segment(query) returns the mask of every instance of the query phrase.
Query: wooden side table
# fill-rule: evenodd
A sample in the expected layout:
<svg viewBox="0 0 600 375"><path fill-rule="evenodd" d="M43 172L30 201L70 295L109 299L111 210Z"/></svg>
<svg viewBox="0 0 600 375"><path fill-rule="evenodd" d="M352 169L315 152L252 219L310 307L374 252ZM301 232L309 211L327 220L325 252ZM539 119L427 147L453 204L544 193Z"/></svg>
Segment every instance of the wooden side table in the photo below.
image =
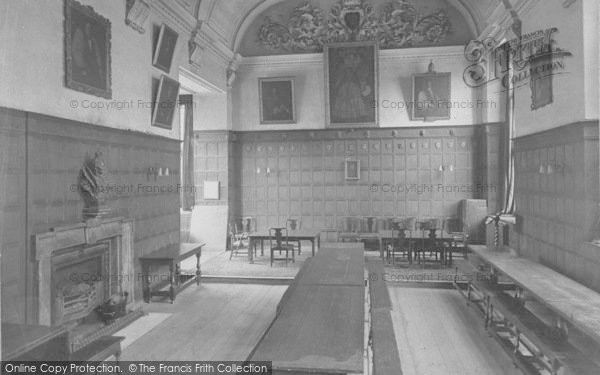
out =
<svg viewBox="0 0 600 375"><path fill-rule="evenodd" d="M203 243L180 243L164 248L139 258L141 264L143 275L142 279L143 283L143 295L145 302L150 303L152 296L168 296L173 304L177 293L194 281L199 285L201 276L200 263L201 250L204 245ZM150 270L152 265L165 266L169 266L169 291L156 290L152 290L152 277ZM195 255L196 257L196 270L195 277L192 277L182 282L182 276L180 270L180 262Z"/></svg>

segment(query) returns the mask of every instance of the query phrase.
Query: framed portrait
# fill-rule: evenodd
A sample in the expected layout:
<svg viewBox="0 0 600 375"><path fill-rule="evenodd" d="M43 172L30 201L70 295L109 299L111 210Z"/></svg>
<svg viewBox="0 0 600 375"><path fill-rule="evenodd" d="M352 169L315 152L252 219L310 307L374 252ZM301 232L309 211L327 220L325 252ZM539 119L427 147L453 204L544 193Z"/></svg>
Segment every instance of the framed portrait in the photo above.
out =
<svg viewBox="0 0 600 375"><path fill-rule="evenodd" d="M74 0L65 0L65 21L64 25L65 31L65 84L68 88L104 98L111 99L112 95L111 84L111 22L94 11L91 6L85 6Z"/></svg>
<svg viewBox="0 0 600 375"><path fill-rule="evenodd" d="M430 121L450 119L451 99L451 73L425 73L423 74L414 74L412 77L412 95L411 120L415 121L417 120Z"/></svg>
<svg viewBox="0 0 600 375"><path fill-rule="evenodd" d="M153 58L153 65L167 73L169 73L178 38L178 34L172 29L163 23L160 28L157 41L155 46Z"/></svg>
<svg viewBox="0 0 600 375"><path fill-rule="evenodd" d="M296 123L294 99L294 79L290 77L283 77L279 78L259 78L260 124L271 124Z"/></svg>
<svg viewBox="0 0 600 375"><path fill-rule="evenodd" d="M358 160L346 160L345 163L345 179L348 180L359 180L360 178L360 161Z"/></svg>
<svg viewBox="0 0 600 375"><path fill-rule="evenodd" d="M175 110L178 105L179 82L170 78L165 75L162 75L159 82L155 101L154 102L152 116L152 125L155 126L171 130Z"/></svg>
<svg viewBox="0 0 600 375"><path fill-rule="evenodd" d="M378 48L376 42L355 42L351 43L328 44L324 46L324 56L326 117L327 127L378 126L378 112L377 108L378 94Z"/></svg>

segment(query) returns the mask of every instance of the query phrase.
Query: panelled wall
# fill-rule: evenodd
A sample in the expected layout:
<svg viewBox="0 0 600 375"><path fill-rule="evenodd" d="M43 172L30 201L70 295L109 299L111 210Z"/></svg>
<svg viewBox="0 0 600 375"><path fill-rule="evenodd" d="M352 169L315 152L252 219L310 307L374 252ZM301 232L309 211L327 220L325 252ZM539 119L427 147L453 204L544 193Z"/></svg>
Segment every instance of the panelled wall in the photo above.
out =
<svg viewBox="0 0 600 375"><path fill-rule="evenodd" d="M368 216L383 217L414 216L419 218L456 216L459 200L469 198L482 198L497 199L498 183L477 169L487 165L488 155L483 143L499 141L487 132L477 130L477 126L437 127L358 130L286 131L237 133L232 145L240 167L232 171L240 176L240 200L232 199L230 211L234 215L255 216L259 230L284 223L288 216L301 217L303 228L340 227L342 216ZM360 180L345 180L344 160L356 160L360 162Z"/></svg>
<svg viewBox="0 0 600 375"><path fill-rule="evenodd" d="M598 220L600 197L598 182L599 178L598 145L598 121L572 124L544 132L516 139L516 191L518 222L511 232L511 247L518 249L521 254L551 267L582 283L600 291L600 248L589 242L599 233Z"/></svg>
<svg viewBox="0 0 600 375"><path fill-rule="evenodd" d="M2 247L2 322L36 322L37 296L33 275L35 265L32 261L30 241L33 235L57 227L82 221L83 202L77 190L78 175L87 153L93 157L95 152L101 151L109 175L108 184L115 188L108 191L107 205L111 210L109 216L121 216L134 219L134 244L136 257L179 241L179 194L177 190L179 179L179 142L165 138L141 133L112 129L43 115L11 110L0 109L0 125L4 158L4 144L8 141L10 153L6 162L2 161L2 179L11 179L1 215L3 224ZM147 173L150 167L170 168L170 176L157 176ZM141 279L136 292L136 298L141 298ZM136 276L141 271L136 268Z"/></svg>
<svg viewBox="0 0 600 375"><path fill-rule="evenodd" d="M27 281L26 277L27 273L27 213L25 188L27 179L26 172L26 157L27 151L25 138L26 130L26 116L24 112L13 110L0 109L0 187L0 229L1 269L2 320L4 323L6 317L10 317L12 321L23 321L26 314L24 297L26 293Z"/></svg>

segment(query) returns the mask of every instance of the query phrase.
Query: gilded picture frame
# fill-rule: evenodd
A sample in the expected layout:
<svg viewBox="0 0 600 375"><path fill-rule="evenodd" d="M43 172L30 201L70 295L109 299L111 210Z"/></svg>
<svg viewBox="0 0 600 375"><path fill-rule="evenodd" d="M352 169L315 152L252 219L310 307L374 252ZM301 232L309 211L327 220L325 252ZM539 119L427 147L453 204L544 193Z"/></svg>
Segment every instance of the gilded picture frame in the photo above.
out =
<svg viewBox="0 0 600 375"><path fill-rule="evenodd" d="M258 82L259 90L259 102L260 124L287 124L296 123L296 119L295 96L294 91L295 81L293 77L275 77L271 78L259 78Z"/></svg>
<svg viewBox="0 0 600 375"><path fill-rule="evenodd" d="M411 120L416 121L420 120L427 121L446 120L451 118L451 73L434 73L412 74L412 91Z"/></svg>
<svg viewBox="0 0 600 375"><path fill-rule="evenodd" d="M378 43L371 41L367 42L333 43L324 45L325 97L326 121L327 127L378 127L378 85Z"/></svg>
<svg viewBox="0 0 600 375"><path fill-rule="evenodd" d="M112 99L111 78L111 22L106 18L95 12L91 6L85 6L74 0L65 0L64 4L65 62L65 86L71 89L107 99Z"/></svg>

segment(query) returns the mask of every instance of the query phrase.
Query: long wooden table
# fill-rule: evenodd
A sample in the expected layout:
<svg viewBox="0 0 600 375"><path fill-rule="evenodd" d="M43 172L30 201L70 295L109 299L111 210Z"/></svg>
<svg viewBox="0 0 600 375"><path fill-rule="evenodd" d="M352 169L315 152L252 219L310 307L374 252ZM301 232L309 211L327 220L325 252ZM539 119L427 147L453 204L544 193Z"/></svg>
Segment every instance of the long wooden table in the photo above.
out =
<svg viewBox="0 0 600 375"><path fill-rule="evenodd" d="M496 251L484 245L469 245L469 250L476 254L483 260L518 284L522 289L527 291L541 303L599 343L600 343L600 294L569 278L543 265L523 257L518 257L504 251Z"/></svg>
<svg viewBox="0 0 600 375"><path fill-rule="evenodd" d="M293 230L289 230L287 238L289 242L304 241L310 241L312 246L312 256L315 256L315 245L320 246L320 231ZM260 241L261 249L261 256L264 255L264 241L268 241L271 237L268 231L266 232L258 232L250 233L248 237L249 239L249 245L248 258L250 263L253 263L253 252L249 249L254 249Z"/></svg>
<svg viewBox="0 0 600 375"><path fill-rule="evenodd" d="M364 300L365 296L364 275L364 249L352 243L345 247L323 247L315 257L308 259L295 280L283 297L275 320L249 358L255 361L273 361L273 374L354 374L363 373L364 331Z"/></svg>
<svg viewBox="0 0 600 375"><path fill-rule="evenodd" d="M139 257L142 268L143 276L143 295L145 302L150 303L152 296L169 296L172 304L175 299L177 291L188 285L188 282L195 281L199 286L201 273L200 268L200 262L201 250L204 245L203 243L180 243L161 249L150 254ZM168 266L169 270L169 291L152 290L151 286L152 282L152 276L150 271L151 265L162 266ZM195 255L196 257L196 270L195 277L190 278L184 283L181 282L180 262Z"/></svg>

